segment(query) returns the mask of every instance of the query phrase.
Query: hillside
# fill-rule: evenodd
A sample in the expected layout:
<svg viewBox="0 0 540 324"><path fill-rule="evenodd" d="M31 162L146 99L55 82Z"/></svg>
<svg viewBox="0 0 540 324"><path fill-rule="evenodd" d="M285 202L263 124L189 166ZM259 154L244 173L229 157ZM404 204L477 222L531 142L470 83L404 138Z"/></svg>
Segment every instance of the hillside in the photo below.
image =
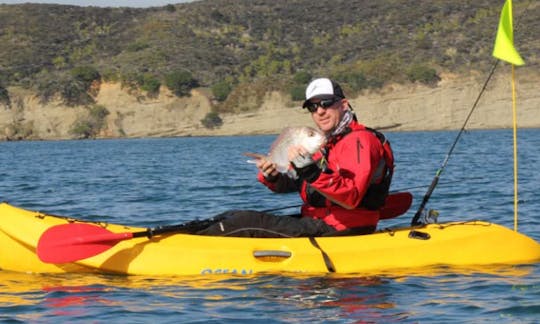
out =
<svg viewBox="0 0 540 324"><path fill-rule="evenodd" d="M288 96L278 92L273 92L266 95L260 108L254 112L232 113L222 113L223 126L210 129L202 126L200 121L213 107L204 89L193 90L190 97L178 98L164 89L158 98L139 100L117 84L102 84L99 94L96 98L97 103L108 107L110 112L106 117L103 126L95 137L104 138L247 135L258 134L278 134L285 126L312 125L309 115L290 100ZM367 125L387 131L446 130L461 128L483 84L478 78L455 78L447 75L437 88L423 85L409 86L394 84L377 91L370 91L350 100L360 120ZM53 102L43 105L30 96L24 96L24 91L16 95L25 98L17 108L0 110L0 140L41 139L53 140L75 138L70 129L79 121L88 119L88 109L81 107L67 107L58 102ZM467 129L512 128L512 110L510 80L510 70L506 68L497 73L479 102L478 106L467 125ZM537 110L540 105L540 93L538 89L540 77L524 74L522 70L518 70L518 127L540 127L540 115Z"/></svg>
<svg viewBox="0 0 540 324"><path fill-rule="evenodd" d="M40 4L0 5L0 112L0 129L6 129L6 138L45 138L164 135L169 134L191 135L201 133L215 133L230 127L232 115L260 115L278 93L281 105L290 106L298 103L307 80L313 76L326 75L338 79L352 98L359 98L368 93L384 93L392 98L387 89L424 87L443 93L449 77L466 80L479 76L470 86L478 84L494 62L491 52L502 1L483 0L471 1L383 0L379 1L243 0L206 0L196 2L144 9L84 7ZM527 64L523 71L533 79L540 73L540 20L540 5L537 0L514 1L515 41ZM128 103L136 107L152 107L152 116L163 115L166 131L151 123L156 129L129 131L126 125L137 122L134 117L149 118L148 111L122 112ZM104 121L89 121L99 131L73 134L72 129L94 113ZM184 130L170 123L169 112L183 109L178 124L188 115L193 125ZM218 129L205 129L199 121L212 112L224 124ZM55 121L45 130L30 121L37 114ZM121 120L124 125L116 133L109 130ZM449 127L445 125L430 125L429 129Z"/></svg>

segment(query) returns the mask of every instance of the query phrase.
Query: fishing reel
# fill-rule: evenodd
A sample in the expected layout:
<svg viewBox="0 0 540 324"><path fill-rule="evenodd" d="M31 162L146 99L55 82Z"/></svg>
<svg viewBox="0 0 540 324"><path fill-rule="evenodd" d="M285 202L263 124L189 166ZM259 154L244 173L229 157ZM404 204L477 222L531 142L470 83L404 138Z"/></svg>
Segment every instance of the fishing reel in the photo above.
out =
<svg viewBox="0 0 540 324"><path fill-rule="evenodd" d="M426 210L424 210L420 218L421 223L426 224L434 224L438 223L438 221L439 211L433 209Z"/></svg>

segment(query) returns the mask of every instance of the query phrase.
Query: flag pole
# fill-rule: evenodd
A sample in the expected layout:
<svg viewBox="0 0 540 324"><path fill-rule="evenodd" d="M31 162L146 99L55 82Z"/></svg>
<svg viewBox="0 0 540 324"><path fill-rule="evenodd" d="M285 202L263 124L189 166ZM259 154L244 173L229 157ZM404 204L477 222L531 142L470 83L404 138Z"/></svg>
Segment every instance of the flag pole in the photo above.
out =
<svg viewBox="0 0 540 324"><path fill-rule="evenodd" d="M499 59L507 62L511 64L512 107L513 115L513 137L514 187L514 231L518 231L518 183L517 138L517 115L516 102L515 79L515 65L524 65L525 63L517 51L514 46L513 29L512 0L505 0L505 3L502 9L493 51L493 56Z"/></svg>
<svg viewBox="0 0 540 324"><path fill-rule="evenodd" d="M512 95L513 117L513 140L514 174L514 231L518 232L518 166L517 143L517 115L516 102L515 79L515 68L512 63Z"/></svg>

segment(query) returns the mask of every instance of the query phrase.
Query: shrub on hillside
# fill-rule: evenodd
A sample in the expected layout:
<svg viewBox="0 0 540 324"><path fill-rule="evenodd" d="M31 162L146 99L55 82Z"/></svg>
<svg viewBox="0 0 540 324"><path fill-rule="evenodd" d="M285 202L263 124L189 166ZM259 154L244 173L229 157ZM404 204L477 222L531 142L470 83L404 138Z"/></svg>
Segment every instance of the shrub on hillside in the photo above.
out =
<svg viewBox="0 0 540 324"><path fill-rule="evenodd" d="M351 71L353 72L347 72L334 76L334 79L341 83L347 84L354 92L367 88L368 88L369 84L367 79L365 75L361 72L357 72Z"/></svg>
<svg viewBox="0 0 540 324"><path fill-rule="evenodd" d="M261 78L257 80L249 83L246 82L240 83L233 88L226 100L217 107L219 112L236 113L258 110L262 104L266 95L274 91L286 91L286 82L278 78Z"/></svg>
<svg viewBox="0 0 540 324"><path fill-rule="evenodd" d="M293 77L293 82L296 84L303 85L307 85L310 81L312 79L312 75L308 72L304 71L299 71L295 73Z"/></svg>
<svg viewBox="0 0 540 324"><path fill-rule="evenodd" d="M168 4L163 8L167 11L170 12L174 12L176 11L176 7L172 4Z"/></svg>
<svg viewBox="0 0 540 324"><path fill-rule="evenodd" d="M60 84L59 92L64 103L68 106L87 105L91 104L95 102L88 92L88 88L86 84L78 80L64 80L66 81Z"/></svg>
<svg viewBox="0 0 540 324"><path fill-rule="evenodd" d="M202 125L207 128L209 129L213 129L222 125L223 123L222 119L220 118L218 113L216 112L209 112L201 121Z"/></svg>
<svg viewBox="0 0 540 324"><path fill-rule="evenodd" d="M86 88L87 89L89 89L93 81L99 80L101 77L98 71L94 67L88 66L79 66L77 67L76 67L71 70L71 74L75 80L82 82Z"/></svg>
<svg viewBox="0 0 540 324"><path fill-rule="evenodd" d="M0 87L0 104L2 104L9 108L11 107L11 102L8 90L4 87L1 84Z"/></svg>
<svg viewBox="0 0 540 324"><path fill-rule="evenodd" d="M62 100L65 105L69 106L86 105L94 103L93 99L88 92L88 86L83 81L65 73L52 73L45 71L36 76L35 80L37 93L39 98L42 103L45 103L57 96Z"/></svg>
<svg viewBox="0 0 540 324"><path fill-rule="evenodd" d="M141 51L151 46L149 44L145 42L138 41L127 45L126 50L128 52L136 52Z"/></svg>
<svg viewBox="0 0 540 324"><path fill-rule="evenodd" d="M104 106L100 105L95 105L90 107L87 116L79 119L75 122L70 132L70 133L80 139L95 138L99 133L102 129L105 123L105 119L109 112Z"/></svg>
<svg viewBox="0 0 540 324"><path fill-rule="evenodd" d="M407 72L407 76L410 82L420 82L426 84L434 84L440 80L435 69L422 65L418 64L411 66Z"/></svg>
<svg viewBox="0 0 540 324"><path fill-rule="evenodd" d="M295 85L290 88L289 92L293 101L297 101L304 100L305 98L305 87L307 86L301 85Z"/></svg>
<svg viewBox="0 0 540 324"><path fill-rule="evenodd" d="M149 74L146 74L142 76L141 84L140 85L141 89L145 91L150 95L157 95L159 92L159 88L160 90L161 83L158 79L153 76Z"/></svg>
<svg viewBox="0 0 540 324"><path fill-rule="evenodd" d="M192 75L190 72L183 70L181 71L177 71L170 73L165 76L165 84L176 96L180 97L185 96L189 96L192 89L198 86L198 82Z"/></svg>
<svg viewBox="0 0 540 324"><path fill-rule="evenodd" d="M228 96L232 90L233 87L231 83L227 81L223 80L215 84L211 87L212 92L215 99L221 102L227 99Z"/></svg>
<svg viewBox="0 0 540 324"><path fill-rule="evenodd" d="M293 75L292 80L292 84L289 88L289 93L293 101L297 101L304 100L305 96L305 88L312 79L312 75L308 72L304 71L298 71Z"/></svg>

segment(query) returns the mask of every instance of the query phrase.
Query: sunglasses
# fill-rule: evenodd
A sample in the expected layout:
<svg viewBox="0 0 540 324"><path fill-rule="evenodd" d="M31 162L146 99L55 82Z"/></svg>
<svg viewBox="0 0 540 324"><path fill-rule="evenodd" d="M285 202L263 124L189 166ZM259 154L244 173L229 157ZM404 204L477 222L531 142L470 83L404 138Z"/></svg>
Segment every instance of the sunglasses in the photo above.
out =
<svg viewBox="0 0 540 324"><path fill-rule="evenodd" d="M327 99L323 99L316 103L312 102L311 101L305 104L304 108L305 108L311 113L313 113L317 111L318 107L320 107L326 110L332 106L336 103L342 100L343 99L336 97L335 97Z"/></svg>

